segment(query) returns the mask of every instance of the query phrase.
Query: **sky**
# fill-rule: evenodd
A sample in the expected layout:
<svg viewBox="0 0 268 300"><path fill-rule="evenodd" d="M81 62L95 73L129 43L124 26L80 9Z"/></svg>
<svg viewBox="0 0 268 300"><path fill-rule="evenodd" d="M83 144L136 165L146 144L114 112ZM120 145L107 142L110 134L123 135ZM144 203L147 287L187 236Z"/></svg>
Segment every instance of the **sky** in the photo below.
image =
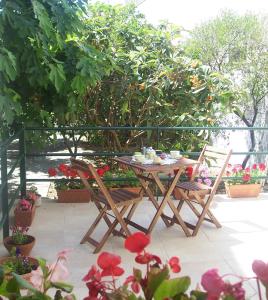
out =
<svg viewBox="0 0 268 300"><path fill-rule="evenodd" d="M186 29L192 29L194 26L215 16L223 9L231 9L242 14L247 12L262 13L268 14L268 0L198 0L146 0L138 6L139 10L144 13L146 17L151 23L156 24L161 20L167 20L181 26ZM107 0L104 2L115 3L124 3L129 1L127 0Z"/></svg>

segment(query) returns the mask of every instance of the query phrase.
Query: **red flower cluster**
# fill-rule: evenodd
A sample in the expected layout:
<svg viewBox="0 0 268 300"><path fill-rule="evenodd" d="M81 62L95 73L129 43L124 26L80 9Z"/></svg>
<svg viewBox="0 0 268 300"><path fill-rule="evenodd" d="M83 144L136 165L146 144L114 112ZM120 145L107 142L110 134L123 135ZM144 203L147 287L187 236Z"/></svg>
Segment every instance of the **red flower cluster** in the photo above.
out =
<svg viewBox="0 0 268 300"><path fill-rule="evenodd" d="M235 165L228 164L226 171L226 176L229 177L234 177L234 179L228 179L227 183L232 184L239 184L256 183L260 182L260 179L258 179L258 176L264 176L266 171L266 167L265 164L261 163L259 164L253 164L252 167L247 167L243 169L242 165L239 164Z"/></svg>
<svg viewBox="0 0 268 300"><path fill-rule="evenodd" d="M68 178L74 178L78 177L78 175L77 171L70 166L65 164L61 164L56 168L49 168L48 171L49 176L52 177L59 175L63 175ZM98 175L102 177L105 173L106 172L110 170L110 167L107 165L100 168L98 168L97 171ZM87 179L94 179L93 175L92 177L90 173L91 172L84 172L84 177Z"/></svg>
<svg viewBox="0 0 268 300"><path fill-rule="evenodd" d="M124 270L119 266L121 262L121 257L107 252L104 252L99 255L97 262L100 269L99 271L95 266L91 267L87 275L83 278L89 290L89 295L83 300L103 299L101 300L107 299L106 295L110 292L116 290L115 281L115 277L120 276L124 273ZM160 267L162 263L161 259L156 255L146 252L145 249L150 243L150 237L141 232L137 232L125 239L125 248L136 255L135 261L138 263L147 265L147 273L143 279L140 270L134 269L133 271L133 275L128 276L123 285L127 287L130 283L131 290L135 293L139 293L141 288L143 291L148 290L149 284L149 279L156 272L162 272L166 267L162 269ZM174 273L180 272L179 257L172 257L168 262L171 269ZM102 280L106 276L112 276L112 281Z"/></svg>

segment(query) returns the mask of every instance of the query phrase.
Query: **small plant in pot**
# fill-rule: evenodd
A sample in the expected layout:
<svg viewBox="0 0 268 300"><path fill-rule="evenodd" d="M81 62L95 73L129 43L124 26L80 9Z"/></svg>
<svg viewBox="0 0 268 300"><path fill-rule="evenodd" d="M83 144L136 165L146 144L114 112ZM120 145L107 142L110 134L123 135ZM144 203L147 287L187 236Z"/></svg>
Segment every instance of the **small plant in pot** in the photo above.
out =
<svg viewBox="0 0 268 300"><path fill-rule="evenodd" d="M28 256L30 253L35 243L35 238L32 236L27 234L27 233L29 229L28 227L23 227L15 226L11 228L12 232L12 236L6 237L4 240L4 245L8 251L10 253L11 253L13 248L18 249L16 250L20 252L20 254L24 256Z"/></svg>
<svg viewBox="0 0 268 300"><path fill-rule="evenodd" d="M15 220L15 224L18 226L23 227L27 227L31 226L33 220L35 215L35 208L36 210L35 204L35 200L36 198L31 195L26 194L28 195L27 196L19 200L19 201L15 208L14 212Z"/></svg>
<svg viewBox="0 0 268 300"><path fill-rule="evenodd" d="M27 198L33 199L34 203L35 201L35 206L37 207L41 206L42 202L42 200L41 196L38 192L38 190L36 186L30 186L30 187L27 192Z"/></svg>
<svg viewBox="0 0 268 300"><path fill-rule="evenodd" d="M0 258L0 265L3 271L4 276L6 279L10 279L14 277L14 273L18 275L22 276L23 279L29 282L32 275L31 272L37 269L39 265L38 260L34 258L26 256L21 255L20 251L17 247L17 249L13 248L12 251L12 255L13 256Z"/></svg>

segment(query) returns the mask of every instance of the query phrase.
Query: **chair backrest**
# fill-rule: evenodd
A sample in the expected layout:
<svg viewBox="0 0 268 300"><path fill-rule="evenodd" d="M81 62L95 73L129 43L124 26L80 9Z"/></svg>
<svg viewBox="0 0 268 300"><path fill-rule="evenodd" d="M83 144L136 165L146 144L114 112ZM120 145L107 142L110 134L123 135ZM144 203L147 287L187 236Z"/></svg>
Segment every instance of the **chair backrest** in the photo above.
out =
<svg viewBox="0 0 268 300"><path fill-rule="evenodd" d="M101 178L92 164L84 162L84 161L71 158L71 162L72 168L74 168L77 172L80 178L84 184L86 188L90 191L91 195L95 195L95 194L87 179L85 175L85 172L89 173L95 180L100 190L103 194L107 200L110 206L113 207L114 205L113 201L107 188L104 184Z"/></svg>
<svg viewBox="0 0 268 300"><path fill-rule="evenodd" d="M223 175L229 161L232 151L231 149L220 149L213 146L205 145L200 155L198 160L199 164L195 170L194 169L193 175L194 177L198 174L200 165L205 164L207 165L211 172L212 170L213 172L214 173L210 175L216 175L216 178L212 187L211 194L214 195L218 187Z"/></svg>

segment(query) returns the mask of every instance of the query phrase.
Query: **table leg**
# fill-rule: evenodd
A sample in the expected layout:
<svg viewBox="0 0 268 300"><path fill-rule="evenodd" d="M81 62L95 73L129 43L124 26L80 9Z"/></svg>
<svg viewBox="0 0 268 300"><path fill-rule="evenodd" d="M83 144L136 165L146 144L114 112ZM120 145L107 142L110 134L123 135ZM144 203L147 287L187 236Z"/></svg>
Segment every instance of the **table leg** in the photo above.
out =
<svg viewBox="0 0 268 300"><path fill-rule="evenodd" d="M145 193L149 198L150 200L153 204L157 211L158 211L159 207L159 205L153 193L149 187L149 182L144 179L138 176L143 174L142 173L142 172L136 169L134 169L134 171L140 182L143 189L142 197ZM162 213L161 217L163 221L167 227L170 227L170 223L169 222ZM150 178L150 174L149 173L148 178Z"/></svg>
<svg viewBox="0 0 268 300"><path fill-rule="evenodd" d="M155 226L157 221L159 218L159 216L163 214L163 211L166 205L167 204L168 204L174 214L174 218L176 218L178 223L182 228L186 236L191 236L190 232L187 227L183 220L180 216L178 211L177 210L170 197L178 181L180 176L184 169L185 168L181 168L174 177L174 178L167 190L165 187L162 183L157 173L152 173L152 176L157 185L162 193L164 197L159 207L157 212L154 217L148 229L148 232L151 232Z"/></svg>

